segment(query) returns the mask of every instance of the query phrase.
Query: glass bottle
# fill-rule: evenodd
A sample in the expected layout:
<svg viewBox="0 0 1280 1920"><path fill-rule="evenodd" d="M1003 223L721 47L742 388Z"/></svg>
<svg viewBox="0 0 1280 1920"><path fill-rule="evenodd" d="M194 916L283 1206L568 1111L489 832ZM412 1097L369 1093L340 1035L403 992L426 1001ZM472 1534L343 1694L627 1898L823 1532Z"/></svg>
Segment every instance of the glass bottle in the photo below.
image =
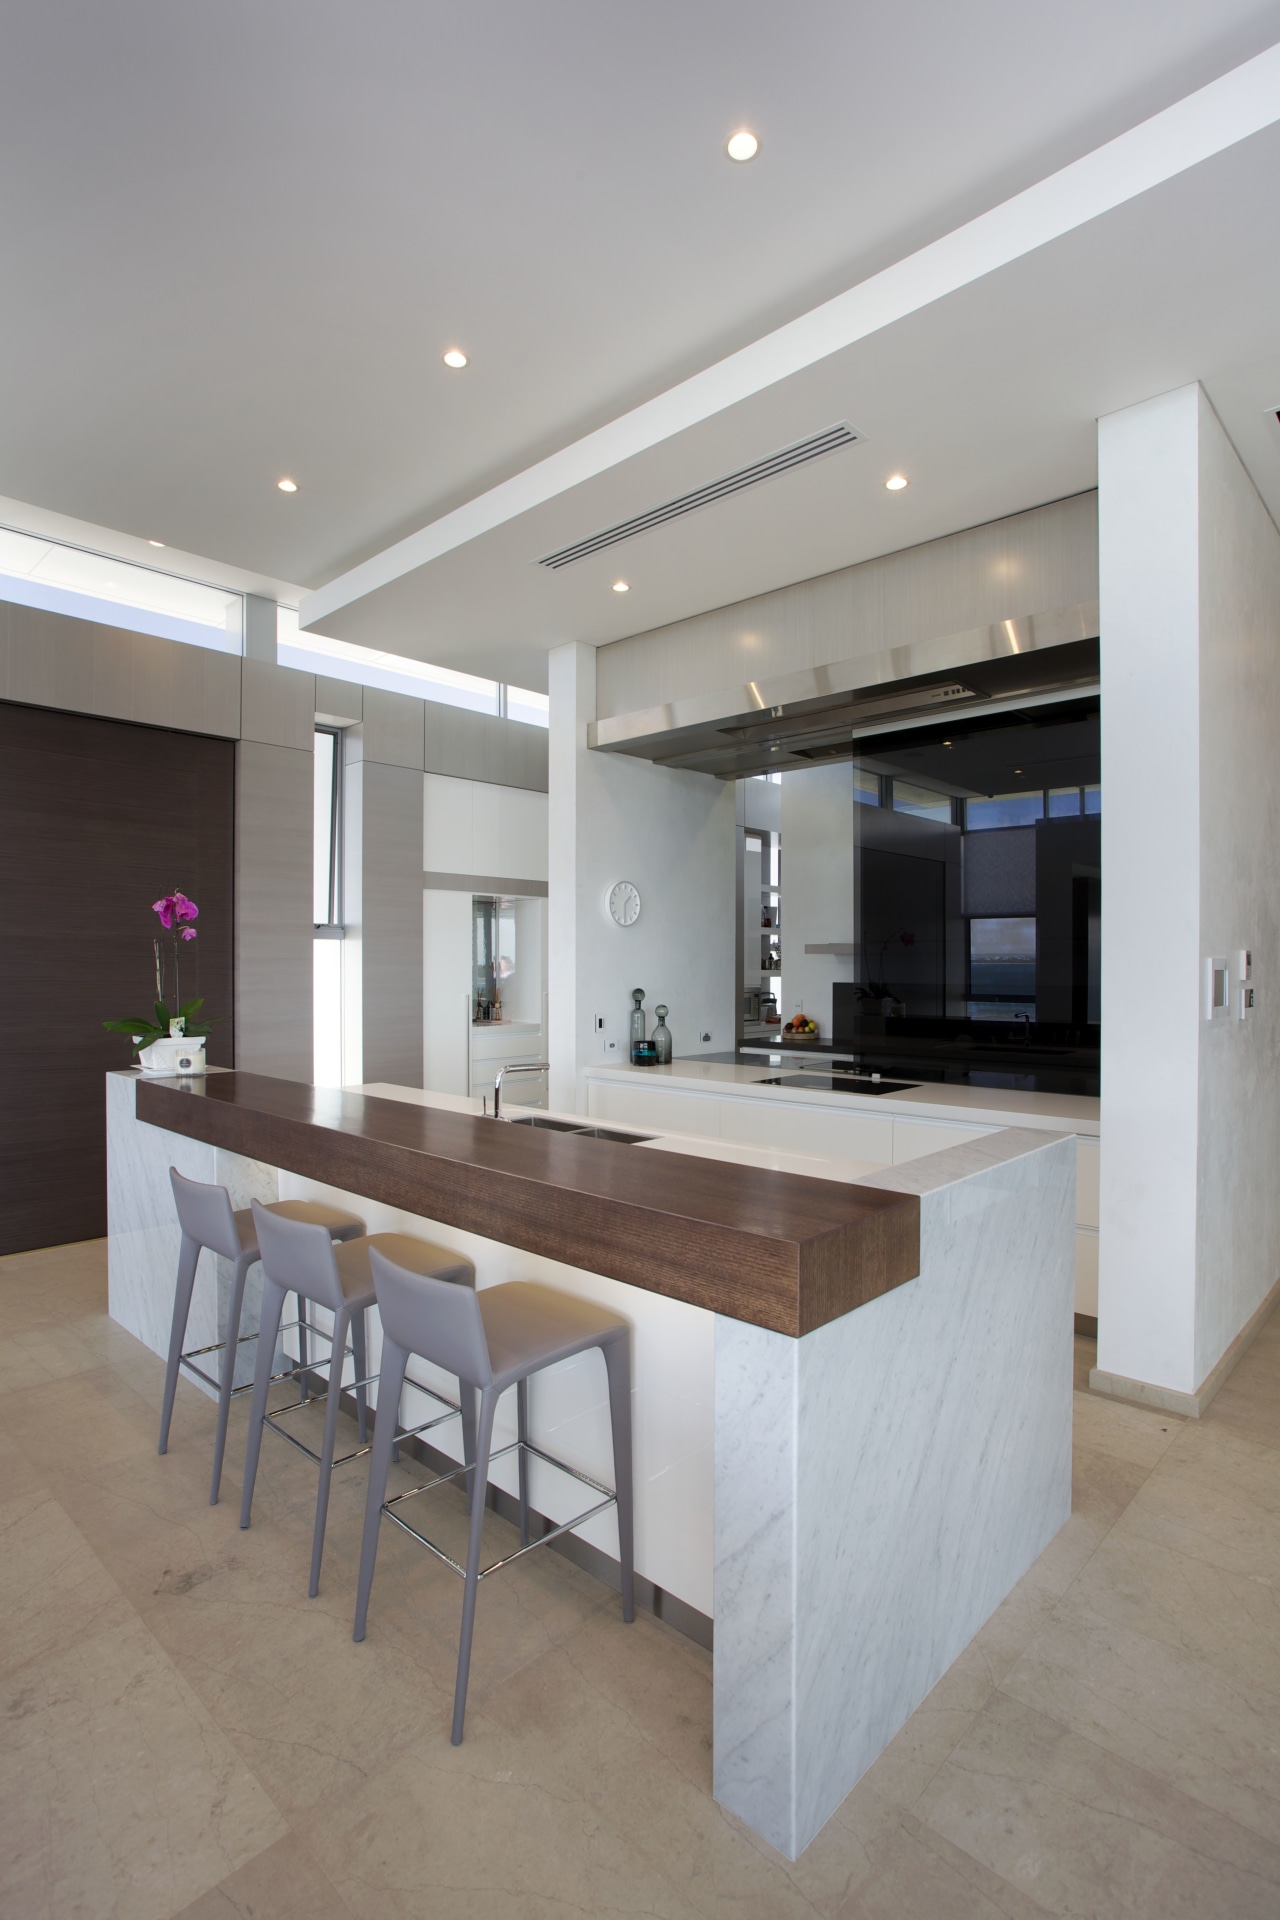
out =
<svg viewBox="0 0 1280 1920"><path fill-rule="evenodd" d="M632 991L633 1006L629 1019L629 1058L633 1064L638 1063L637 1049L646 1039L646 1025L643 1007L644 989L636 989Z"/></svg>
<svg viewBox="0 0 1280 1920"><path fill-rule="evenodd" d="M668 1008L661 1004L656 1007L657 1022L652 1037L656 1050L656 1064L670 1064L672 1057L672 1040L670 1030L665 1024Z"/></svg>

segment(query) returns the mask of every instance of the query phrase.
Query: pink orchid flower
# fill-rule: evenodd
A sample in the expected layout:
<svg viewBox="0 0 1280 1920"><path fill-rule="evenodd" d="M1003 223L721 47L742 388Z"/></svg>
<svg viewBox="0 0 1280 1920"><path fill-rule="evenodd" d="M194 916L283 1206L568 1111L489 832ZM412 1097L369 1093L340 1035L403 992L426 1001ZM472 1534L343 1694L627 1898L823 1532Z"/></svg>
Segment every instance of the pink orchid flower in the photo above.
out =
<svg viewBox="0 0 1280 1920"><path fill-rule="evenodd" d="M197 918L199 910L196 904L178 890L153 903L153 909L158 915L165 931L172 931L177 923L187 923ZM181 936L185 942L196 938L196 930L188 925L181 925Z"/></svg>

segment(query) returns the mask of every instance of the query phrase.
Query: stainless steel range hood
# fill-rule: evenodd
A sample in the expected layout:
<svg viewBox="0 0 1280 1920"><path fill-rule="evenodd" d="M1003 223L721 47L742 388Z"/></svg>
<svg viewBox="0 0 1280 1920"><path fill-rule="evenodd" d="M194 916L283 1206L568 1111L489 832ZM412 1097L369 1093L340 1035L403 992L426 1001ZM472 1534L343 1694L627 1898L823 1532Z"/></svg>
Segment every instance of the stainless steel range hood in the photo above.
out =
<svg viewBox="0 0 1280 1920"><path fill-rule="evenodd" d="M592 723L587 740L593 750L628 753L666 766L732 779L854 756L859 738L942 720L953 711L967 715L1065 698L1098 687L1098 606L1085 603L1050 613L1024 617L727 690Z"/></svg>

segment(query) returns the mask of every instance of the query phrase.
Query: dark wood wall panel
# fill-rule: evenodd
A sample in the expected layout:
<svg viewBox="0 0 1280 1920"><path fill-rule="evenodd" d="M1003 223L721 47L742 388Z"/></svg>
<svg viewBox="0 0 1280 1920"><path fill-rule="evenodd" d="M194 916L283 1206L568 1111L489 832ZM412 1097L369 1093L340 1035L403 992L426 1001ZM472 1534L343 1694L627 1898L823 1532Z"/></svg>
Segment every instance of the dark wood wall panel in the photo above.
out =
<svg viewBox="0 0 1280 1920"><path fill-rule="evenodd" d="M201 991L217 1020L207 1053L211 1063L233 1065L234 742L0 702L0 1254L94 1237L106 1231L106 1170L103 1074L131 1060L128 1038L103 1032L101 1020L147 1010L154 999L152 900L179 887L200 905L199 935L183 968L183 995Z"/></svg>

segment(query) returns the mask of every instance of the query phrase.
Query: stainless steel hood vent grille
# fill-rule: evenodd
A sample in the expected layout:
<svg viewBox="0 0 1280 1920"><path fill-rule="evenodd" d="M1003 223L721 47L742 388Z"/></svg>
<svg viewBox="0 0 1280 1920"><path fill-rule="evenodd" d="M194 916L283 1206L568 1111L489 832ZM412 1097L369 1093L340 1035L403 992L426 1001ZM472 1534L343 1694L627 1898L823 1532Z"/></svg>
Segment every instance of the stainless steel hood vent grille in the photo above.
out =
<svg viewBox="0 0 1280 1920"><path fill-rule="evenodd" d="M846 423L840 423L691 492L541 558L537 563L554 571L572 564L597 552L686 515L841 448L857 443L862 437Z"/></svg>

